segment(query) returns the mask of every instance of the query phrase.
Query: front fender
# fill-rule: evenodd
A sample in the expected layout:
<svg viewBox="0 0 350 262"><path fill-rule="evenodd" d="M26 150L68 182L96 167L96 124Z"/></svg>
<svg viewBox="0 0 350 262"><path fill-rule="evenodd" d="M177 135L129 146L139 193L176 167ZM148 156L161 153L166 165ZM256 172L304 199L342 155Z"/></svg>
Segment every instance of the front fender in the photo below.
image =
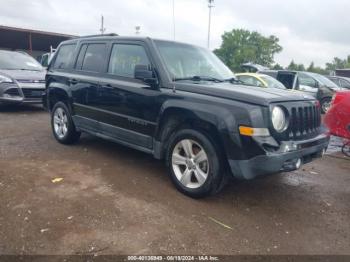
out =
<svg viewBox="0 0 350 262"><path fill-rule="evenodd" d="M56 82L50 82L52 83L48 83L46 91L46 98L45 96L47 107L50 111L54 105L53 103L57 102L57 100L64 101L68 102L67 105L70 105L71 92L68 87L68 86L62 83Z"/></svg>
<svg viewBox="0 0 350 262"><path fill-rule="evenodd" d="M158 125L156 133L156 140L161 142L161 136L163 125L168 119L170 115L176 114L182 119L199 120L208 123L214 127L219 135L219 137L213 139L219 139L220 145L224 148L227 158L232 158L235 153L233 152L240 152L240 143L239 134L237 134L237 122L235 117L229 109L215 104L210 105L199 102L172 99L174 100L168 100L162 105L158 119Z"/></svg>

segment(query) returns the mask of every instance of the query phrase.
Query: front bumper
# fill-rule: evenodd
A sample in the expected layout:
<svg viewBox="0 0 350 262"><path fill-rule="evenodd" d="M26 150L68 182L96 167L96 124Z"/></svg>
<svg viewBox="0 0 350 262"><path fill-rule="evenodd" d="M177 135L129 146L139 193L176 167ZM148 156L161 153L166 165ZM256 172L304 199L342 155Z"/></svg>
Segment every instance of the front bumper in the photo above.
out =
<svg viewBox="0 0 350 262"><path fill-rule="evenodd" d="M43 87L39 87L34 85L31 85L27 84L26 87L17 87L17 86L13 84L7 86L9 87L0 89L0 103L7 104L41 104L42 102L42 96L45 90Z"/></svg>
<svg viewBox="0 0 350 262"><path fill-rule="evenodd" d="M266 155L260 155L247 160L229 160L229 164L234 177L240 179L252 179L259 176L271 174L286 171L291 171L297 169L292 167L295 162L300 159L304 164L313 160L313 159L321 157L327 148L330 140L330 135L326 134L322 134L312 139L301 141L290 141L282 143L279 150L272 153L267 151Z"/></svg>
<svg viewBox="0 0 350 262"><path fill-rule="evenodd" d="M40 104L42 103L42 99L36 98L30 98L32 99L20 97L8 98L0 97L0 103L7 104Z"/></svg>

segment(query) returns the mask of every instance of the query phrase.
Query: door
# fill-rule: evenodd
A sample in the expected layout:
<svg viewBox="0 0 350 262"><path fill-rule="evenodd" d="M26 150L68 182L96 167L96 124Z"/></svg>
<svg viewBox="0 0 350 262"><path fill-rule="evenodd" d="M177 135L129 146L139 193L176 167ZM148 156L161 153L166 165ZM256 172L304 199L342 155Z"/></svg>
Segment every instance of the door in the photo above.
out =
<svg viewBox="0 0 350 262"><path fill-rule="evenodd" d="M108 136L139 146L151 149L153 144L152 137L154 133L161 103L161 90L152 88L144 82L134 78L134 70L136 65L147 65L151 66L151 60L144 45L140 42L124 42L122 43L113 43L111 49L109 62L106 75L101 81L101 85L99 93L99 102L100 108L104 113L101 121L101 125Z"/></svg>
<svg viewBox="0 0 350 262"><path fill-rule="evenodd" d="M104 43L85 43L81 45L75 65L75 70L70 79L70 83L72 92L73 103L75 114L75 119L79 126L89 129L96 132L98 129L97 123L101 114L100 114L98 102L99 78L101 74L106 68L106 61L107 45Z"/></svg>

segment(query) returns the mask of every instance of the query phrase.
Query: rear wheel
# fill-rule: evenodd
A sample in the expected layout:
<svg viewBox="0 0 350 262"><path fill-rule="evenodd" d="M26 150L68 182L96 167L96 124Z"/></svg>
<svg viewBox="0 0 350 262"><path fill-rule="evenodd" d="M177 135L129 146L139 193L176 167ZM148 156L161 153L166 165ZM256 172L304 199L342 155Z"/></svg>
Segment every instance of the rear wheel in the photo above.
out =
<svg viewBox="0 0 350 262"><path fill-rule="evenodd" d="M53 108L51 116L51 124L54 136L59 143L66 144L71 144L76 142L79 140L81 133L77 131L72 120L70 113L66 105L62 102L57 102Z"/></svg>
<svg viewBox="0 0 350 262"><path fill-rule="evenodd" d="M224 179L224 174L222 171L222 162L221 155L214 142L211 141L208 136L203 133L193 130L185 129L178 132L170 138L167 154L167 167L172 181L178 190L187 195L194 198L199 198L214 194L222 188L221 186Z"/></svg>

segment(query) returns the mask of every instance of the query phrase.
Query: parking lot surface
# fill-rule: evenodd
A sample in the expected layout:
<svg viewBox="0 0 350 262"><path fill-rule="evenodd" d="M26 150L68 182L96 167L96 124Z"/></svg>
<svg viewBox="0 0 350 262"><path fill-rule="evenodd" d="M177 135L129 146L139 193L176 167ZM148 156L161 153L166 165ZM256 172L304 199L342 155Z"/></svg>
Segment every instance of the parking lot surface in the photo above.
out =
<svg viewBox="0 0 350 262"><path fill-rule="evenodd" d="M57 143L51 133L48 114L39 107L0 107L0 254L193 254L350 254L350 161L336 152L305 166L300 171L275 175L252 181L234 181L217 196L199 200L193 200L176 191L167 175L163 162L155 160L149 155L84 134L79 143L73 146L65 146Z"/></svg>

